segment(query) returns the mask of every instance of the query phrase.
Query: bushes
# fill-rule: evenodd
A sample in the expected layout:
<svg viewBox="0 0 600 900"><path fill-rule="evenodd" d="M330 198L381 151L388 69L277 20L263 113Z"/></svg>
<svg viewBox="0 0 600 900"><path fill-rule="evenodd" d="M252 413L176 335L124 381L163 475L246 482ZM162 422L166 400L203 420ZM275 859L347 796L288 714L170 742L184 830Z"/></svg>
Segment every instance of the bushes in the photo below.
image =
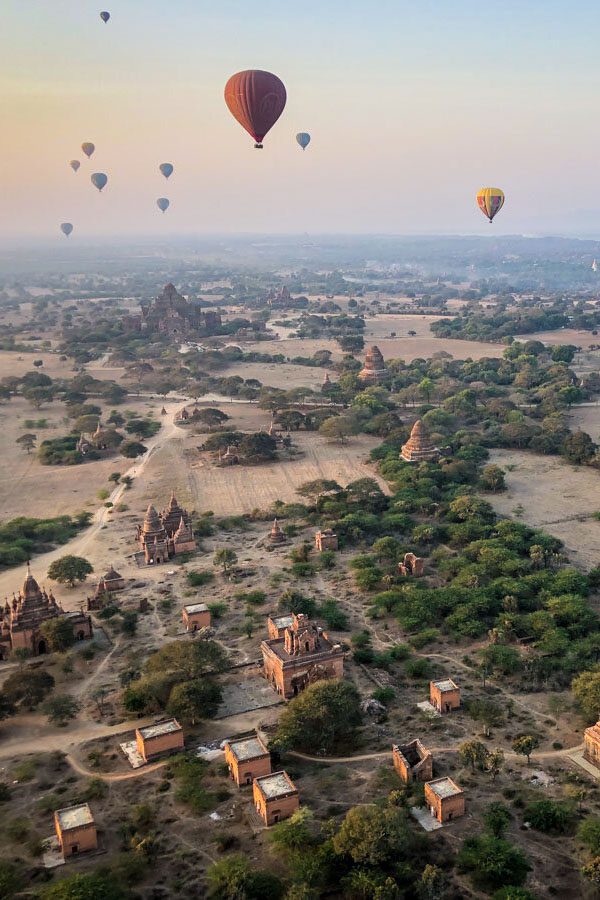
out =
<svg viewBox="0 0 600 900"><path fill-rule="evenodd" d="M187 579L189 584L194 587L200 587L205 585L214 580L214 572L206 570L202 570L200 571L191 571L187 573Z"/></svg>
<svg viewBox="0 0 600 900"><path fill-rule="evenodd" d="M562 834L570 830L574 819L574 811L570 805L548 799L543 799L529 804L524 811L524 819L534 828L545 833Z"/></svg>
<svg viewBox="0 0 600 900"><path fill-rule="evenodd" d="M86 512L73 517L67 515L48 519L34 519L23 517L16 518L0 525L0 570L24 563L35 554L45 552L68 542L83 528L87 527L92 515Z"/></svg>

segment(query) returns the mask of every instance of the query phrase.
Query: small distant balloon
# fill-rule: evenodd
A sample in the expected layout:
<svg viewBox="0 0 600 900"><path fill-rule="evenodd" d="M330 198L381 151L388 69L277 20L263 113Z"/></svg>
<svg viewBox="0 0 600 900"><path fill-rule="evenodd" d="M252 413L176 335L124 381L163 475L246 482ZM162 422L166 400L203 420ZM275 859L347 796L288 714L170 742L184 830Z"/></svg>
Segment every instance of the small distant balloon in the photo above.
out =
<svg viewBox="0 0 600 900"><path fill-rule="evenodd" d="M71 160L69 164L73 171L76 172L79 170L81 163L77 160Z"/></svg>
<svg viewBox="0 0 600 900"><path fill-rule="evenodd" d="M62 223L60 227L63 234L67 237L69 237L73 230L73 225L70 223Z"/></svg>
<svg viewBox="0 0 600 900"><path fill-rule="evenodd" d="M91 175L91 181L94 186L101 192L106 185L108 181L108 176L104 173L95 173Z"/></svg>
<svg viewBox="0 0 600 900"><path fill-rule="evenodd" d="M110 20L110 12L106 11L102 11L101 13L100 11L100 17L105 24Z"/></svg>
<svg viewBox="0 0 600 900"><path fill-rule="evenodd" d="M159 169L163 176L167 179L173 174L174 168L171 163L164 163L159 166Z"/></svg>
<svg viewBox="0 0 600 900"><path fill-rule="evenodd" d="M156 202L159 209L164 213L169 208L170 204L170 203L169 199L165 198L159 198Z"/></svg>
<svg viewBox="0 0 600 900"><path fill-rule="evenodd" d="M95 145L90 142L84 142L81 146L83 152L89 159L95 151Z"/></svg>
<svg viewBox="0 0 600 900"><path fill-rule="evenodd" d="M491 223L504 204L505 200L505 196L502 190L498 188L488 187L481 189L477 195L477 200L478 206Z"/></svg>
<svg viewBox="0 0 600 900"><path fill-rule="evenodd" d="M311 137L309 133L298 133L296 136L296 141L304 151L311 141Z"/></svg>

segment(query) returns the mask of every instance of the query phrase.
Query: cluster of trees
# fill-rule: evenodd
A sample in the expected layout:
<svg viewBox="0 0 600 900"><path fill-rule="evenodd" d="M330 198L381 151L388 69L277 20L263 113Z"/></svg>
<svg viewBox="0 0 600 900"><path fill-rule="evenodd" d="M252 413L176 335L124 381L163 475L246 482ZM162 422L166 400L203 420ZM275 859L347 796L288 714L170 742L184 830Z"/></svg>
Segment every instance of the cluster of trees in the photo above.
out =
<svg viewBox="0 0 600 900"><path fill-rule="evenodd" d="M431 324L431 331L439 337L446 338L458 338L470 340L482 340L497 341L509 336L554 330L566 327L571 323L564 310L554 306L542 309L528 309L520 305L516 308L490 311L471 306L467 307L454 318L439 320Z"/></svg>
<svg viewBox="0 0 600 900"><path fill-rule="evenodd" d="M46 552L68 542L82 529L88 526L91 519L91 513L83 512L73 516L61 516L49 519L36 519L21 517L10 520L0 525L0 568L7 568L24 563L36 554Z"/></svg>
<svg viewBox="0 0 600 900"><path fill-rule="evenodd" d="M216 452L232 447L236 448L241 461L250 464L258 464L275 460L277 456L277 443L274 437L265 432L244 433L237 431L221 431L208 437L204 443L202 449Z"/></svg>

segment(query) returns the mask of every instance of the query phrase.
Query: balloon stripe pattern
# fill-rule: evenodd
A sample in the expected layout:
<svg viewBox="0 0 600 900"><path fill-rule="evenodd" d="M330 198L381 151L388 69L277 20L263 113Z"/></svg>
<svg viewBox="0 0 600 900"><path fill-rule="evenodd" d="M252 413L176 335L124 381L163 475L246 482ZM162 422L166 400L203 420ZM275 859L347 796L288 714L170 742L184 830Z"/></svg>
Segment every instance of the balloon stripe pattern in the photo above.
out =
<svg viewBox="0 0 600 900"><path fill-rule="evenodd" d="M287 96L284 84L276 75L262 70L246 70L233 75L227 82L224 93L226 103L232 115L254 139L257 147L261 147L264 138L282 114L286 104Z"/></svg>
<svg viewBox="0 0 600 900"><path fill-rule="evenodd" d="M477 202L481 210L491 223L504 204L505 196L502 190L498 188L487 187L480 190L477 195Z"/></svg>
<svg viewBox="0 0 600 900"><path fill-rule="evenodd" d="M306 133L298 133L296 136L296 141L304 151L309 144L311 140L310 134Z"/></svg>

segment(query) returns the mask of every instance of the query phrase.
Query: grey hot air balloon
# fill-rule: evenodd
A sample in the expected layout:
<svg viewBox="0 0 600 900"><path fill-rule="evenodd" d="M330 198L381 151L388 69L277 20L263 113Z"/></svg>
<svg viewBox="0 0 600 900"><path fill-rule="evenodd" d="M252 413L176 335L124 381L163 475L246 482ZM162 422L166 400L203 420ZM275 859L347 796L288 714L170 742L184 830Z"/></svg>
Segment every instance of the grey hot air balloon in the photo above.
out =
<svg viewBox="0 0 600 900"><path fill-rule="evenodd" d="M309 133L301 133L296 134L296 139L301 148L302 148L304 151L311 141L311 137Z"/></svg>
<svg viewBox="0 0 600 900"><path fill-rule="evenodd" d="M105 24L109 21L110 17L110 12L106 11L102 11L101 13L100 11L100 17Z"/></svg>
<svg viewBox="0 0 600 900"><path fill-rule="evenodd" d="M67 237L69 237L73 230L73 225L70 223L62 223L60 227L63 234Z"/></svg>
<svg viewBox="0 0 600 900"><path fill-rule="evenodd" d="M159 209L164 213L168 209L170 205L170 201L166 198L159 198L156 202Z"/></svg>
<svg viewBox="0 0 600 900"><path fill-rule="evenodd" d="M173 174L174 168L171 163L163 163L158 167L163 176L167 179Z"/></svg>
<svg viewBox="0 0 600 900"><path fill-rule="evenodd" d="M84 142L81 147L84 154L89 158L92 156L95 150L95 145L90 142Z"/></svg>
<svg viewBox="0 0 600 900"><path fill-rule="evenodd" d="M108 176L104 173L95 173L91 175L91 181L94 186L101 192L106 185L108 180Z"/></svg>
<svg viewBox="0 0 600 900"><path fill-rule="evenodd" d="M75 160L71 160L69 164L73 171L77 172L81 165L79 161L74 159Z"/></svg>

